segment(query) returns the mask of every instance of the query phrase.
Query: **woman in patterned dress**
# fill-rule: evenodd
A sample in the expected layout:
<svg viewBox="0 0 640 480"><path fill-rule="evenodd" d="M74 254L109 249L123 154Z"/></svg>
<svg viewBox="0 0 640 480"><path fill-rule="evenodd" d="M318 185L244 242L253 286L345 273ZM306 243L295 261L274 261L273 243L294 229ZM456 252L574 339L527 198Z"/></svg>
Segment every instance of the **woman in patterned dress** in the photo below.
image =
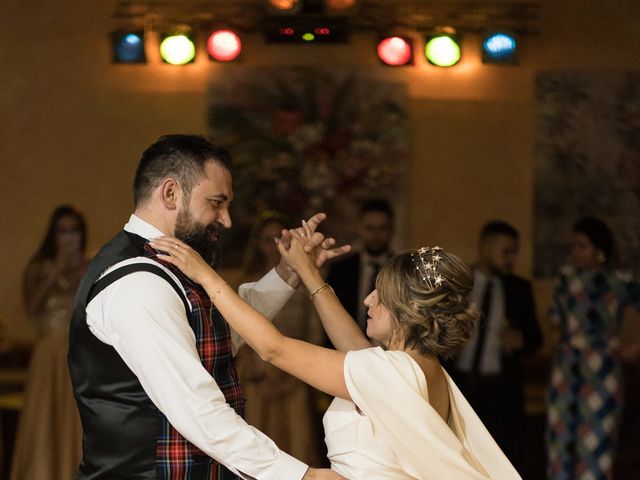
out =
<svg viewBox="0 0 640 480"><path fill-rule="evenodd" d="M548 465L548 478L556 480L612 479L613 474L613 460L623 400L623 389L619 342L617 336L625 308L629 305L640 306L640 294L637 284L609 267L614 247L613 235L605 223L592 217L585 217L574 224L571 251L571 265L561 269L551 312L552 321L560 330L560 339L555 348L552 361L551 381L548 392L547 440Z"/></svg>

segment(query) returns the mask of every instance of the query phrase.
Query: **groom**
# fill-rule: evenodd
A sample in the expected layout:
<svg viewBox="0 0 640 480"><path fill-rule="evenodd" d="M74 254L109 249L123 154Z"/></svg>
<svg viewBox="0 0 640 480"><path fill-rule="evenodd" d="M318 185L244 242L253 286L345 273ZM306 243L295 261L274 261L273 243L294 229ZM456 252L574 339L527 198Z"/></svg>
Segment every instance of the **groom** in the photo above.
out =
<svg viewBox="0 0 640 480"><path fill-rule="evenodd" d="M202 289L169 264L160 262L147 240L164 235L175 235L200 253L212 266L219 264L219 236L231 226L229 207L233 197L228 153L197 136L171 135L162 137L143 153L134 180L135 211L122 231L102 248L90 265L78 291L70 329L69 366L84 431L83 456L77 480L124 479L254 479L263 480L336 479L343 478L329 470L314 470L278 449L271 440L242 420L243 398L234 366L230 329ZM286 302L300 281L286 263L281 263L258 282L240 287L242 297L265 315L272 318ZM324 241L316 256L318 264L349 249L330 249L331 241ZM325 218L318 214L309 220L314 229ZM323 240L317 233L316 245Z"/></svg>

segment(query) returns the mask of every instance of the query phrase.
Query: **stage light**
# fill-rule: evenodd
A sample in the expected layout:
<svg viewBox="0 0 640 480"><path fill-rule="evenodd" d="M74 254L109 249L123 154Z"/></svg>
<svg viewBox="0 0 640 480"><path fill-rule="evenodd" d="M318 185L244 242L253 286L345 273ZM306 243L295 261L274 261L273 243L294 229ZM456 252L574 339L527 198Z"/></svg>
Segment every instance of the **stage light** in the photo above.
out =
<svg viewBox="0 0 640 480"><path fill-rule="evenodd" d="M392 66L398 66L409 65L413 63L413 48L411 40L407 38L398 36L385 37L378 43L377 50L378 57L384 64Z"/></svg>
<svg viewBox="0 0 640 480"><path fill-rule="evenodd" d="M231 30L224 29L212 32L207 41L207 49L210 59L226 62L234 60L240 55L242 48L242 44L239 36Z"/></svg>
<svg viewBox="0 0 640 480"><path fill-rule="evenodd" d="M185 33L178 33L180 34L164 35L161 36L160 51L161 57L164 62L174 65L184 65L188 63L192 63L195 59L196 53L195 43L189 35Z"/></svg>
<svg viewBox="0 0 640 480"><path fill-rule="evenodd" d="M483 36L482 49L482 55L483 63L500 64L516 64L517 41L513 34L505 32L493 32Z"/></svg>
<svg viewBox="0 0 640 480"><path fill-rule="evenodd" d="M302 4L302 0L268 0L267 2L270 10L275 14L295 14L299 12L301 8Z"/></svg>
<svg viewBox="0 0 640 480"><path fill-rule="evenodd" d="M428 36L425 47L425 54L427 59L431 64L442 67L449 67L458 63L461 58L461 50L458 37L452 29L448 28L447 29L435 34Z"/></svg>
<svg viewBox="0 0 640 480"><path fill-rule="evenodd" d="M325 0L325 4L328 9L334 11L338 12L342 12L350 10L354 8L357 3L357 0Z"/></svg>
<svg viewBox="0 0 640 480"><path fill-rule="evenodd" d="M113 59L113 63L146 63L146 59L144 47L144 34L142 30L133 31L129 30L119 30L112 33Z"/></svg>

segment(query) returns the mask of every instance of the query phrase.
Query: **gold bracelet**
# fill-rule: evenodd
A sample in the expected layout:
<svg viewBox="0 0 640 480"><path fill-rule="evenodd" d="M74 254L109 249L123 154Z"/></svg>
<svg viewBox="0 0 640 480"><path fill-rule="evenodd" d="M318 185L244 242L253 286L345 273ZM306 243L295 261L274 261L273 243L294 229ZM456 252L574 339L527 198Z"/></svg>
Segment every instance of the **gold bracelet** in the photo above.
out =
<svg viewBox="0 0 640 480"><path fill-rule="evenodd" d="M319 287L309 294L309 300L313 301L314 299L324 291L328 289L332 292L334 292L333 288L327 283L325 283Z"/></svg>
<svg viewBox="0 0 640 480"><path fill-rule="evenodd" d="M211 301L215 303L216 297L216 296L220 294L222 289L226 286L230 285L225 281L211 296Z"/></svg>

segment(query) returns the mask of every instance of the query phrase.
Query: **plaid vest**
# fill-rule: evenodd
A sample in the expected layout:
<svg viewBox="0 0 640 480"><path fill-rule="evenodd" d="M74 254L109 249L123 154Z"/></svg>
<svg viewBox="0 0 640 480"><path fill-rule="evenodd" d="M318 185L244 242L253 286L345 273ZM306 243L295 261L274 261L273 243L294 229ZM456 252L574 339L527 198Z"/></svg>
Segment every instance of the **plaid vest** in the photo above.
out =
<svg viewBox="0 0 640 480"><path fill-rule="evenodd" d="M243 398L232 354L232 344L229 326L219 312L212 304L207 294L201 286L193 282L174 266L164 262L160 262L177 276L186 292L192 310L189 316L189 324L195 335L198 354L204 367L215 379L227 402L239 415L243 416ZM239 478L206 455L182 436L168 421L162 414L162 431L158 440L156 462L158 478L169 480L203 479L212 480L223 480ZM145 256L154 257L156 253L147 243L145 247Z"/></svg>
<svg viewBox="0 0 640 480"><path fill-rule="evenodd" d="M230 330L226 322L213 306L203 288L192 282L172 265L164 264L179 280L187 295L187 299L167 273L155 265L137 264L120 268L100 278L105 269L121 261L139 256L154 257L155 253L142 237L122 231L103 247L90 264L80 284L71 321L69 341L69 365L74 391L83 426L83 457L76 480L111 480L115 478L125 478L129 480L230 480L238 477L206 455L180 435L150 400L137 378L112 347L101 342L91 333L86 322L86 306L96 293L127 272L142 270L160 275L176 290L185 304L186 318L195 335L197 352L204 367L215 379L227 402L239 415L243 415L243 399L232 355Z"/></svg>

